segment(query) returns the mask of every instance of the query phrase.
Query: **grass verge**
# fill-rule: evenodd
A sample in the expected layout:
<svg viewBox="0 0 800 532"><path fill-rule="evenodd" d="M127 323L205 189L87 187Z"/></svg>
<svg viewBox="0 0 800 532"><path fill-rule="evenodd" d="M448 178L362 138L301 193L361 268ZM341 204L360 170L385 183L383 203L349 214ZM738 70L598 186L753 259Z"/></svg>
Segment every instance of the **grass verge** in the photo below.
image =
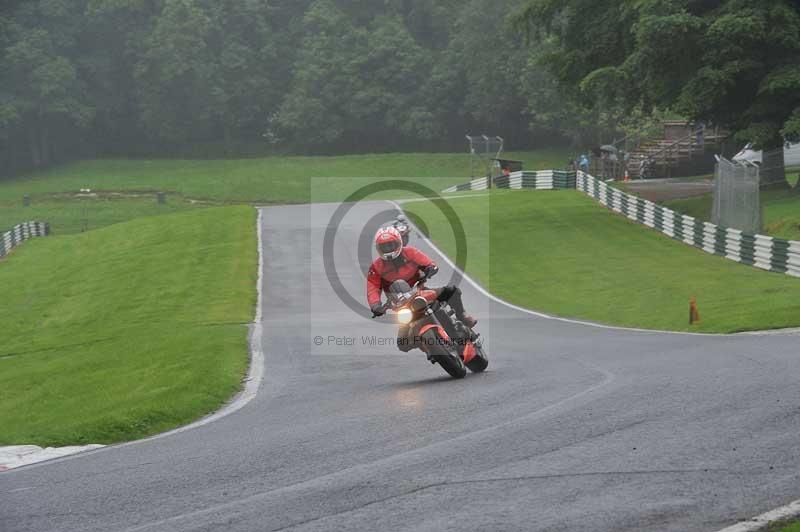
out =
<svg viewBox="0 0 800 532"><path fill-rule="evenodd" d="M42 201L37 201L27 207L15 204L0 205L0 231L8 229L21 222L35 220L50 222L52 235L73 234L92 230L138 218L162 214L169 214L197 208L201 206L171 197L166 204L157 204L155 197L149 198L54 198Z"/></svg>
<svg viewBox="0 0 800 532"><path fill-rule="evenodd" d="M82 161L14 179L0 181L0 230L5 230L20 222L32 220L49 221L53 234L70 234L98 228L145 216L183 211L209 205L188 200L192 197L217 204L326 202L342 200L359 186L371 183L370 177L387 178L403 178L423 184L437 192L451 185L466 182L471 171L468 154L440 154L393 154L323 157L276 157L236 160L131 160L117 159ZM550 168L562 166L568 152L554 149L528 152L507 153L508 157L523 160L528 168ZM387 190L373 197L386 199L409 194ZM166 205L157 205L155 191L169 192ZM91 189L96 197L79 194L80 189ZM23 206L23 195L31 196L31 206Z"/></svg>
<svg viewBox="0 0 800 532"><path fill-rule="evenodd" d="M800 532L800 521L794 521L789 523L782 523L776 524L767 528L764 532Z"/></svg>
<svg viewBox="0 0 800 532"><path fill-rule="evenodd" d="M246 207L226 207L144 218L81 234L30 240L0 263L0 285L4 286L0 322L0 444L54 445L119 442L147 436L187 423L218 408L238 390L248 362L247 324L252 318L255 296L257 253L254 209Z"/></svg>
<svg viewBox="0 0 800 532"><path fill-rule="evenodd" d="M692 248L612 213L578 191L494 191L490 196L452 199L450 203L457 211L467 231L468 255L466 269L495 294L518 305L558 315L581 318L616 325L667 330L723 333L800 326L800 279L761 271ZM409 213L430 228L433 240L452 257L455 251L455 242L449 225L436 207L428 203L411 203L406 206ZM702 322L690 327L688 323L689 300L697 297Z"/></svg>
<svg viewBox="0 0 800 532"><path fill-rule="evenodd" d="M317 157L272 157L257 159L225 160L132 160L116 159L84 161L58 167L39 173L0 182L0 203L10 202L21 203L23 195L39 196L83 189L125 191L170 191L187 197L239 202L299 203L309 202L313 178L316 189L325 191L324 197L314 197L315 201L339 201L353 189L347 178L380 177L411 178L437 189L464 182L470 174L470 159L467 153L412 153ZM563 168L569 154L566 150L553 149L530 152L511 152L504 155L510 158L522 160L529 169ZM486 169L475 168L479 174Z"/></svg>

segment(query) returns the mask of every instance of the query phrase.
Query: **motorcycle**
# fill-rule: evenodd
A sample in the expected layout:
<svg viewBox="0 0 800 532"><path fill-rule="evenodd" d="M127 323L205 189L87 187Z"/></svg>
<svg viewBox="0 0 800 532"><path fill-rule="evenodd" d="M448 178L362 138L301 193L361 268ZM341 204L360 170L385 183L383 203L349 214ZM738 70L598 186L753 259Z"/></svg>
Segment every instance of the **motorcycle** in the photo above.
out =
<svg viewBox="0 0 800 532"><path fill-rule="evenodd" d="M425 352L429 361L433 364L438 364L452 377L458 379L465 377L467 369L476 373L483 372L488 366L488 358L479 334L456 318L455 311L445 302L437 301L437 292L424 286L426 279L424 275L412 288L405 280L398 280L390 285L387 302L383 306L384 310L392 310L399 324L408 327L407 339L413 348L418 348Z"/></svg>

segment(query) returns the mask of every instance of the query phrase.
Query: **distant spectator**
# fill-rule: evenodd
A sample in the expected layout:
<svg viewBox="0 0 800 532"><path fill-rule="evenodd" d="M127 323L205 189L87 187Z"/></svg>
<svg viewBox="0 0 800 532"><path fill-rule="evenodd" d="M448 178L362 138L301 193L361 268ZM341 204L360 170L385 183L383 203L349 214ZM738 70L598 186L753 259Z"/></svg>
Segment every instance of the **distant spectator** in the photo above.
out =
<svg viewBox="0 0 800 532"><path fill-rule="evenodd" d="M640 179L644 179L649 178L652 170L653 162L649 157L646 157L640 160Z"/></svg>
<svg viewBox="0 0 800 532"><path fill-rule="evenodd" d="M584 173L588 173L589 171L589 160L586 154L582 154L579 160L579 164L580 170L584 172Z"/></svg>
<svg viewBox="0 0 800 532"><path fill-rule="evenodd" d="M699 147L702 148L704 147L704 135L705 125L702 123L700 123L695 126L697 128L696 135L696 142Z"/></svg>

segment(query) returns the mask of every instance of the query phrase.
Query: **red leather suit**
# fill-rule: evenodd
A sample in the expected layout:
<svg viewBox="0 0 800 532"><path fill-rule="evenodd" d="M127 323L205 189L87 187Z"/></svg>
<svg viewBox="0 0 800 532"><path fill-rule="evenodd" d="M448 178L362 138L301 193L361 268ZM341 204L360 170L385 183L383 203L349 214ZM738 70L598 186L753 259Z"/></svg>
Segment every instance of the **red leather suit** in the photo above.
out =
<svg viewBox="0 0 800 532"><path fill-rule="evenodd" d="M367 278L367 298L370 306L381 302L382 292L386 291L393 282L401 279L407 281L412 287L419 278L420 270L436 264L421 251L411 246L405 246L397 259L386 261L380 258L376 259L370 267Z"/></svg>

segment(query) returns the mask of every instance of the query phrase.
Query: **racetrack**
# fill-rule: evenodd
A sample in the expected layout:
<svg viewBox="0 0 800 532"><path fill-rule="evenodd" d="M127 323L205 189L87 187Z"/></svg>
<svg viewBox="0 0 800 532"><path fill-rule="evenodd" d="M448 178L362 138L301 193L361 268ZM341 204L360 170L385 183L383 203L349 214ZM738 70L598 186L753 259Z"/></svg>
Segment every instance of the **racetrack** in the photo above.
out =
<svg viewBox="0 0 800 532"><path fill-rule="evenodd" d="M536 317L492 301L462 282L468 310L478 316L492 363L488 372L455 382L417 353L402 355L392 346L364 346L361 335L393 338L395 326L354 314L336 297L323 271L322 235L336 204L269 208L264 211L265 300L263 311L265 374L259 394L247 406L215 422L172 435L0 474L0 531L377 530L641 530L714 531L800 497L800 360L797 335L706 336L627 331ZM362 220L388 208L386 203L362 203L340 225L335 260L343 284L354 297L363 297L363 273L356 259ZM314 345L315 336L355 339L353 346ZM446 282L451 272L444 264L436 282Z"/></svg>

